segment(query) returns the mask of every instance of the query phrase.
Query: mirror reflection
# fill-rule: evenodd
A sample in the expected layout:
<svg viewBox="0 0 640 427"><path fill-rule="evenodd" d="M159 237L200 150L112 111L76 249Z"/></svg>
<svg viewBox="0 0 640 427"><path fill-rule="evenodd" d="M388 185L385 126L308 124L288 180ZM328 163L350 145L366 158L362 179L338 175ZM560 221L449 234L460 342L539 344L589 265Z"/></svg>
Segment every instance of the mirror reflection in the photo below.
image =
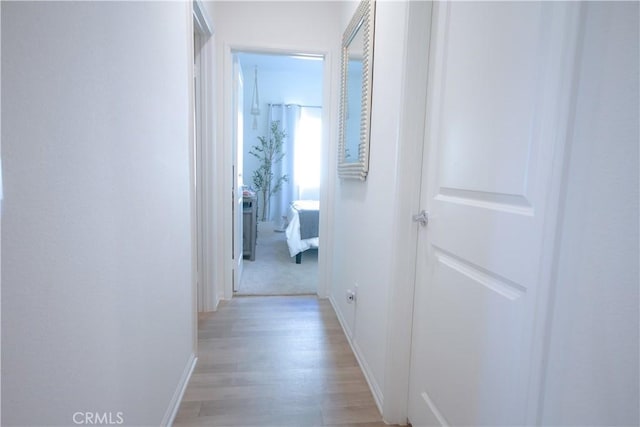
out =
<svg viewBox="0 0 640 427"><path fill-rule="evenodd" d="M347 47L347 53L348 61L346 73L346 96L345 107L346 113L345 117L344 130L345 145L344 152L344 162L349 163L359 162L361 152L360 147L361 140L360 133L362 109L363 65L364 39L361 20L353 37Z"/></svg>

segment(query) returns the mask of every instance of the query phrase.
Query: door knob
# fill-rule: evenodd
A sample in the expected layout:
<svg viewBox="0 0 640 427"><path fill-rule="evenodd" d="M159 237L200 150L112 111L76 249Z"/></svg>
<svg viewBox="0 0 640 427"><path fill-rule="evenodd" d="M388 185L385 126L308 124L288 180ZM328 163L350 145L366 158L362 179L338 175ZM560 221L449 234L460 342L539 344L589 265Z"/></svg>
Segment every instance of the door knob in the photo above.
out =
<svg viewBox="0 0 640 427"><path fill-rule="evenodd" d="M421 226L427 226L429 218L429 213L424 210L423 210L419 213L413 216L413 220L414 222L418 222Z"/></svg>

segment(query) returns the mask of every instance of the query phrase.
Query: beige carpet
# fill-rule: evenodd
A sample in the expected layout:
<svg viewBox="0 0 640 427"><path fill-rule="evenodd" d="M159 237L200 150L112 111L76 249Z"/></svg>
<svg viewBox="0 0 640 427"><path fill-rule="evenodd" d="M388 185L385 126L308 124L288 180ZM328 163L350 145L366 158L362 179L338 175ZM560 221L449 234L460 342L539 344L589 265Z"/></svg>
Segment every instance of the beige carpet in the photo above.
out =
<svg viewBox="0 0 640 427"><path fill-rule="evenodd" d="M273 224L261 221L258 225L258 236L256 246L256 261L244 260L244 269L236 295L284 295L317 293L318 279L318 250L308 250L302 253L302 264L295 264L295 257L290 257L284 232L275 232Z"/></svg>

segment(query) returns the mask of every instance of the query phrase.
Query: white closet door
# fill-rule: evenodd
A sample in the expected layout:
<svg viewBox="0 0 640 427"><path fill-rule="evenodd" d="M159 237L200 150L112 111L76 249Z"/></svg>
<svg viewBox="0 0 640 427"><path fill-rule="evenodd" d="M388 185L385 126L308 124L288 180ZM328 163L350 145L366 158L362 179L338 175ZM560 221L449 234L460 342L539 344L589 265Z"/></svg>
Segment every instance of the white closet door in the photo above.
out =
<svg viewBox="0 0 640 427"><path fill-rule="evenodd" d="M420 228L414 316L409 414L412 425L526 425L536 404L538 328L543 323L544 311L538 299L548 289L548 268L551 262L545 251L554 246L549 240L556 217L555 200L560 183L559 165L564 145L576 29L577 4L533 2L435 2L433 12L421 205L429 214L429 225Z"/></svg>

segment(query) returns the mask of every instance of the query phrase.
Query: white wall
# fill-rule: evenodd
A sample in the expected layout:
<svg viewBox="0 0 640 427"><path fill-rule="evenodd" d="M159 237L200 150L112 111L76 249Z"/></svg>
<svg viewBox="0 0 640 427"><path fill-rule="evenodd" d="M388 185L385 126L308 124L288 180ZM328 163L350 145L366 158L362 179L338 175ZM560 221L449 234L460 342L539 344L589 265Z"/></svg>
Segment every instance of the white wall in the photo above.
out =
<svg viewBox="0 0 640 427"><path fill-rule="evenodd" d="M406 20L407 4L403 2L377 2L376 8L374 65L373 72L373 97L370 148L370 169L366 181L340 180L335 187L333 266L334 264L331 297L370 382L379 405L383 406L388 321L389 293L393 283L391 246L394 239L394 208L393 203L398 172L397 153L400 142L398 131L400 126L404 72L404 48L406 41ZM358 3L351 2L344 5L342 28L346 27ZM346 289L354 289L355 283L359 284L356 304L347 304L345 296Z"/></svg>
<svg viewBox="0 0 640 427"><path fill-rule="evenodd" d="M122 412L126 425L159 425L168 412L170 403L192 355L195 335L193 310L190 176L189 172L191 40L190 8L188 3L14 2L2 4L2 141L5 194L2 218L2 425L72 425L74 411Z"/></svg>
<svg viewBox="0 0 640 427"><path fill-rule="evenodd" d="M639 298L638 197L639 86L638 77L639 3L589 2L586 6L583 49L580 55L575 118L567 168L567 184L564 197L564 216L559 234L559 253L543 411L541 420L543 425L639 425L638 329L639 325L638 306Z"/></svg>
<svg viewBox="0 0 640 427"><path fill-rule="evenodd" d="M337 143L337 113L340 60L340 42L342 30L340 24L342 6L341 2L311 1L290 2L266 1L245 2L225 1L213 1L214 24L216 28L217 57L218 113L218 148L217 205L221 206L228 204L228 190L231 186L231 98L231 50L247 51L291 53L299 52L325 54L322 104L334 106L323 111L323 150L322 161L325 166L322 178L320 201L321 206L320 237L327 250L319 252L319 293L323 294L322 287L330 280L327 276L330 270L331 236L323 234L332 229L331 215L322 215L322 208L332 212L332 202L327 196L327 188L333 187L335 179L335 154ZM218 253L225 264L225 268L220 268L216 283L224 285L217 288L221 298L231 298L231 258L224 254L231 254L231 240L228 234L225 239L219 239ZM221 235L231 228L230 209L225 209L226 218L215 227ZM245 87L251 88L250 76L245 76Z"/></svg>

